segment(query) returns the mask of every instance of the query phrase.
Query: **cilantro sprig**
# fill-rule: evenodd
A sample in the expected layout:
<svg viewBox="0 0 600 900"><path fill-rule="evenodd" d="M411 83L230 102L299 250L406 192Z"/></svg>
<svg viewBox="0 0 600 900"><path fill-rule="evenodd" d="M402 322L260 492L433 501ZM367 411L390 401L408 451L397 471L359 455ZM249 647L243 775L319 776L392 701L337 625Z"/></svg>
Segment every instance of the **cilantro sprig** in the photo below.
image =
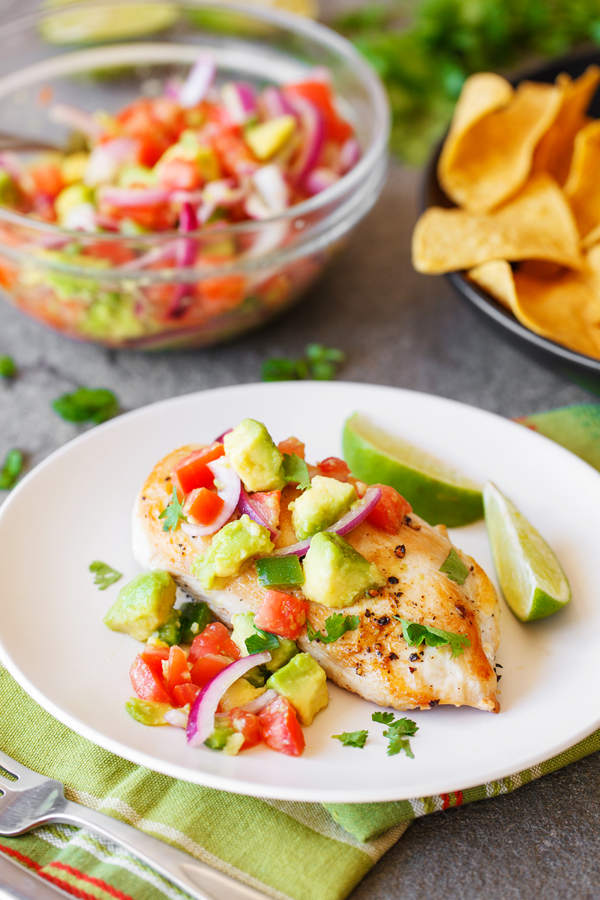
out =
<svg viewBox="0 0 600 900"><path fill-rule="evenodd" d="M387 756L396 755L403 751L411 760L414 756L408 738L415 735L419 728L414 721L407 718L394 719L394 714L376 712L372 714L372 721L389 726L383 733L388 740Z"/></svg>
<svg viewBox="0 0 600 900"><path fill-rule="evenodd" d="M24 467L24 460L23 453L18 449L14 448L9 450L5 458L4 463L0 472L0 490L11 490L15 484Z"/></svg>
<svg viewBox="0 0 600 900"><path fill-rule="evenodd" d="M171 502L162 512L158 518L165 519L162 530L172 532L178 527L180 521L188 522L187 516L183 512L183 506L179 502L175 485L173 485L172 496Z"/></svg>
<svg viewBox="0 0 600 900"><path fill-rule="evenodd" d="M284 357L274 357L266 360L261 366L261 380L265 381L318 380L333 380L337 373L337 367L346 359L343 351L333 348L329 348L319 343L311 343L305 347L305 357L296 360Z"/></svg>
<svg viewBox="0 0 600 900"><path fill-rule="evenodd" d="M98 586L100 590L104 590L122 578L122 574L107 564L101 561L93 561L89 566L89 571L94 574L94 584Z"/></svg>
<svg viewBox="0 0 600 900"><path fill-rule="evenodd" d="M448 578L460 585L463 585L469 573L469 570L459 557L454 547L453 547L439 570L441 572L447 574Z"/></svg>
<svg viewBox="0 0 600 900"><path fill-rule="evenodd" d="M13 378L17 371L16 363L12 357L8 355L0 355L0 377L7 379Z"/></svg>
<svg viewBox="0 0 600 900"><path fill-rule="evenodd" d="M434 627L409 621L397 616L392 617L401 622L404 639L408 646L418 646L424 643L428 646L433 647L449 645L451 649L453 657L459 657L466 647L472 646L470 640L465 634L445 631Z"/></svg>
<svg viewBox="0 0 600 900"><path fill-rule="evenodd" d="M110 390L102 388L95 389L84 387L79 387L73 392L64 394L53 401L52 405L55 412L67 421L78 424L87 423L100 424L117 415L119 411L119 402L115 394Z"/></svg>
<svg viewBox="0 0 600 900"><path fill-rule="evenodd" d="M328 617L324 623L328 634L323 634L320 630L315 630L307 620L307 633L310 642L317 640L324 644L329 644L335 642L347 632L352 631L357 629L360 621L359 616L344 615L339 612Z"/></svg>
<svg viewBox="0 0 600 900"><path fill-rule="evenodd" d="M276 635L264 631L256 627L256 634L251 635L245 639L245 645L247 650L250 655L268 650L273 650L279 648L279 641Z"/></svg>
<svg viewBox="0 0 600 900"><path fill-rule="evenodd" d="M332 736L332 738L340 740L343 746L349 746L362 749L365 745L368 735L368 730L359 730L354 732L345 732Z"/></svg>
<svg viewBox="0 0 600 900"><path fill-rule="evenodd" d="M311 487L310 476L306 462L295 453L289 454L283 454L284 477L288 483L296 484L298 490L305 490Z"/></svg>

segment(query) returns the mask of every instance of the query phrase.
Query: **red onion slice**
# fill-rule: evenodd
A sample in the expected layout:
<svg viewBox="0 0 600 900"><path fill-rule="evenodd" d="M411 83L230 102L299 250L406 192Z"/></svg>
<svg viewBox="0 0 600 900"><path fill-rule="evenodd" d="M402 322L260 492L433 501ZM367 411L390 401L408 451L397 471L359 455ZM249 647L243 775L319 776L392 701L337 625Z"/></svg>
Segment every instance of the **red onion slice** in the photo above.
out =
<svg viewBox="0 0 600 900"><path fill-rule="evenodd" d="M80 132L94 142L100 138L102 134L101 128L90 113L73 105L62 103L55 103L50 108L48 112L48 117L55 123L63 125L76 131Z"/></svg>
<svg viewBox="0 0 600 900"><path fill-rule="evenodd" d="M193 290L193 283L180 281L175 287L174 294L166 314L172 318L177 318L181 316L190 304ZM186 238L182 238L177 241L176 254L176 268L189 268L194 264L196 257L196 241ZM195 231L198 224L195 211L191 203L183 203L180 211L179 226L180 232L187 233Z"/></svg>
<svg viewBox="0 0 600 900"><path fill-rule="evenodd" d="M272 689L268 689L267 691L244 706L243 710L255 715L271 702L279 697L276 690Z"/></svg>
<svg viewBox="0 0 600 900"><path fill-rule="evenodd" d="M226 457L222 457L212 462L207 464L215 478L215 482L221 485L218 489L218 495L224 502L224 506L216 519L210 524L205 526L186 523L181 524L182 530L191 537L202 537L210 535L219 530L228 520L237 507L240 499L241 485L240 478L230 465Z"/></svg>
<svg viewBox="0 0 600 900"><path fill-rule="evenodd" d="M238 508L241 513L249 516L253 521L269 530L272 541L275 541L279 535L279 531L271 526L260 510L246 491L243 486L241 488Z"/></svg>
<svg viewBox="0 0 600 900"><path fill-rule="evenodd" d="M190 108L195 106L203 100L213 81L216 73L216 67L214 59L208 53L201 53L191 69L179 92L179 103L184 108Z"/></svg>
<svg viewBox="0 0 600 900"><path fill-rule="evenodd" d="M84 177L85 184L92 187L112 182L117 176L122 164L136 161L139 144L134 138L119 137L98 145L93 149L88 160Z"/></svg>
<svg viewBox="0 0 600 900"><path fill-rule="evenodd" d="M256 115L257 110L254 89L251 84L244 82L231 82L224 84L221 90L221 98L227 112L232 122L239 125L244 125Z"/></svg>
<svg viewBox="0 0 600 900"><path fill-rule="evenodd" d="M362 499L358 501L348 513L331 526L323 531L330 532L343 536L358 526L369 514L375 507L381 498L382 493L380 488L369 487ZM300 557L305 556L310 546L311 538L277 550L271 555L276 556L296 555Z"/></svg>
<svg viewBox="0 0 600 900"><path fill-rule="evenodd" d="M288 95L288 100L300 118L302 133L302 140L299 154L292 168L291 176L297 184L302 184L308 173L316 166L324 144L325 132L323 118L316 106L303 97Z"/></svg>
<svg viewBox="0 0 600 900"><path fill-rule="evenodd" d="M224 443L224 437L228 434L232 432L234 430L231 428L229 429L228 429L216 438L215 437L215 442L222 443Z"/></svg>
<svg viewBox="0 0 600 900"><path fill-rule="evenodd" d="M260 97L260 104L265 114L267 119L276 118L280 116L289 114L296 115L295 111L285 96L280 90L273 86L269 86L264 89Z"/></svg>
<svg viewBox="0 0 600 900"><path fill-rule="evenodd" d="M264 652L250 655L235 661L218 673L201 691L197 696L191 708L187 726L187 740L190 746L195 747L201 746L214 730L214 718L221 698L227 689L236 681L257 665L261 665L270 661L272 655L268 650Z"/></svg>

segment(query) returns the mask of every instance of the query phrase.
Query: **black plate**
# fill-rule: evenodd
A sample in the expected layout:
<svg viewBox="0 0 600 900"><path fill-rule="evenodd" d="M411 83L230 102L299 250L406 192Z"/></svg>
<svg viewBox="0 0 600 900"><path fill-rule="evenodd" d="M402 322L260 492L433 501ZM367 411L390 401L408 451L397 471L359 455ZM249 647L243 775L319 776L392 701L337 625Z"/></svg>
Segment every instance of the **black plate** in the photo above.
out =
<svg viewBox="0 0 600 900"><path fill-rule="evenodd" d="M489 294L471 282L460 271L445 275L451 285L481 313L498 333L518 348L527 352L539 361L564 374L595 393L600 393L600 360L581 354L536 334L525 327L504 307ZM574 78L582 74L590 64L600 64L600 50L562 58L542 67L527 72L512 82L516 84L525 79L552 83L562 71ZM432 205L450 207L455 205L444 193L437 179L437 164L442 147L441 143L426 168L422 198L422 211ZM600 117L600 88L592 102L589 113L596 118Z"/></svg>

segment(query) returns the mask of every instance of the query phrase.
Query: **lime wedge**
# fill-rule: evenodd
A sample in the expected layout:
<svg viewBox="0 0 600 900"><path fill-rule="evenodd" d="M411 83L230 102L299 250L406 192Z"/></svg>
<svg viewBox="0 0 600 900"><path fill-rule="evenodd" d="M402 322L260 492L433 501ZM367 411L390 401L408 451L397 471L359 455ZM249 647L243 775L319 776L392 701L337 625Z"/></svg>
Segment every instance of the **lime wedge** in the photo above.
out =
<svg viewBox="0 0 600 900"><path fill-rule="evenodd" d="M566 605L572 599L569 583L554 553L536 530L504 495L491 483L486 483L483 494L486 524L494 562L501 588L508 605L517 618L524 622L549 616Z"/></svg>
<svg viewBox="0 0 600 900"><path fill-rule="evenodd" d="M419 448L382 430L361 414L356 413L345 422L343 434L343 449L345 458L354 476L368 483L380 483L392 486L410 502L415 512L432 525L442 523L450 527L465 525L483 517L482 493L478 485L453 471L443 463Z"/></svg>
<svg viewBox="0 0 600 900"><path fill-rule="evenodd" d="M126 39L156 33L172 26L178 17L178 9L176 5L168 3L128 4L124 2L115 3L113 9L109 4L103 8L85 7L77 8L77 0L45 0L46 13L39 26L42 37L51 44L92 43Z"/></svg>

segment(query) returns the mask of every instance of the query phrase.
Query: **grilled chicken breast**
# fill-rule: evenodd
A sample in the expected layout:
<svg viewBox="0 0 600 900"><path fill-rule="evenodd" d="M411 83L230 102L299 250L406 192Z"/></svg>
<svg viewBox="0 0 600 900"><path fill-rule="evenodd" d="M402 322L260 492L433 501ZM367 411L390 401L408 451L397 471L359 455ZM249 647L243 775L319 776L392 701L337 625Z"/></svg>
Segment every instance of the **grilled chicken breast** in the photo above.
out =
<svg viewBox="0 0 600 900"><path fill-rule="evenodd" d="M303 650L311 654L334 682L382 706L390 706L399 710L427 709L440 705L470 706L489 711L499 712L493 663L499 640L499 607L495 590L484 571L469 557L457 550L469 573L462 587L439 571L452 547L444 525L432 527L413 513L405 519L398 534L392 536L365 521L345 536L351 545L379 568L386 579L386 585L343 611L360 617L360 625L330 645L308 640L305 629L297 642ZM189 445L174 451L157 464L141 491L133 512L134 555L140 564L150 569L163 568L194 598L206 601L216 617L229 626L234 614L257 611L266 590L259 584L254 565L249 565L222 590L206 591L190 573L191 560L210 546L211 537L191 539L180 527L172 533L164 532L159 515L171 500L171 473L176 464L200 445ZM471 645L454 659L449 647L408 646L403 637L402 626L395 616L448 631L466 634ZM282 491L279 548L296 542L287 505L298 496L298 491L289 486ZM333 610L311 601L308 618L313 628L326 632L325 620Z"/></svg>

